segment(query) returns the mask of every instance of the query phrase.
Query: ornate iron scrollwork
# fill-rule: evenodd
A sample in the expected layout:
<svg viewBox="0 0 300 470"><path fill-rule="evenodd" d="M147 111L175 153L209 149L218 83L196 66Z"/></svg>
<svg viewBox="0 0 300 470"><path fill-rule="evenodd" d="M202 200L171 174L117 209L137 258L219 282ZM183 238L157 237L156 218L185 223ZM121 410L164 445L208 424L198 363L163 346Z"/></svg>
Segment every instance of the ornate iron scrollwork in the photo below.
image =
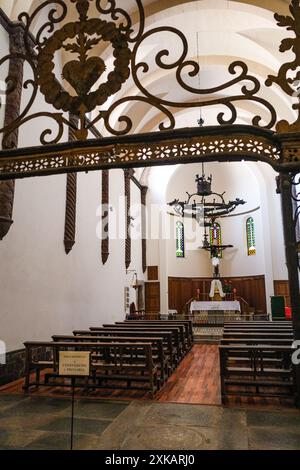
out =
<svg viewBox="0 0 300 470"><path fill-rule="evenodd" d="M186 83L182 76L184 70L189 68L188 77L193 77L199 74L199 63L187 59L188 49L188 44L186 38L182 32L174 28L168 27L162 27L156 28L145 33L136 44L133 51L132 66L132 77L135 84L143 96L134 96L123 98L113 104L105 115L105 123L110 132L116 134L116 131L111 128L109 124L109 118L114 111L121 105L127 102L134 101L144 102L156 108L163 113L170 123L166 124L162 122L159 126L159 130L165 130L174 129L176 123L174 114L170 110L170 108L186 109L222 105L230 111L231 116L226 119L224 111L218 113L217 118L218 123L222 125L235 123L237 119L237 111L235 103L246 100L258 103L266 108L270 113L270 120L266 125L261 127L270 129L276 124L276 112L272 105L265 100L257 95L261 87L258 79L248 73L248 67L244 62L240 61L233 62L228 69L229 74L235 75L235 78L217 87L206 89L195 88ZM143 85L140 75L144 76L149 70L149 65L145 62L136 62L139 49L142 43L150 36L158 34L163 32L170 32L181 39L183 47L183 51L179 59L172 64L168 64L163 61L164 58L169 56L169 51L163 50L158 53L155 58L155 63L159 68L169 70L174 69L177 82L180 87L194 96L190 101L184 102L167 100L159 97L149 92ZM200 99L199 97L207 95L214 95L219 92L223 91L239 83L241 84L241 93L238 95L220 98ZM117 134L125 134L131 131L132 125L131 119L126 116L121 116L118 121L125 123L125 128ZM253 117L252 124L259 127L262 119L259 115ZM195 95L198 99L195 101Z"/></svg>
<svg viewBox="0 0 300 470"><path fill-rule="evenodd" d="M259 80L249 73L247 65L240 61L233 62L228 69L228 73L234 77L221 85L201 90L187 81L200 74L199 63L188 59L188 43L184 34L176 28L167 26L145 30L145 17L142 0L136 0L139 16L138 27L134 27L133 19L129 13L118 6L116 0L110 0L106 3L100 0L45 0L31 14L23 13L18 18L25 23L26 53L15 55L27 61L32 70L32 77L23 84L24 88L32 87L32 95L17 119L9 126L0 129L0 133L10 133L32 119L47 117L55 121L57 125L56 135L52 129L45 129L40 137L41 144L61 142L65 125L72 128L78 140L87 140L89 128L101 121L109 133L115 136L129 134L133 127L132 119L127 115L118 115L117 128L112 122L112 115L126 103L142 102L157 110L164 116L159 126L160 130L173 130L176 126L175 112L179 109L213 106L224 107L223 111L218 110L216 118L219 124L234 124L237 119L237 104L242 101L251 101L266 109L271 114L267 122L257 115L252 118L252 125L270 129L276 124L276 113L273 105L257 94L261 88ZM177 101L169 100L151 92L144 83L149 67L148 63L138 60L140 50L147 40L154 37L158 40L161 33L171 34L182 42L182 51L177 59L167 61L171 51L164 49L156 53L155 65L162 70L174 71L174 78L179 88L192 96L186 101ZM110 97L116 94L123 86L130 76L138 90L138 95L124 97L115 101L106 109L104 107ZM46 102L54 106L58 111L29 114L39 90L44 96ZM114 61L112 70L107 71L105 61L96 49L102 43L110 44L113 50ZM62 50L70 54L62 70L62 79L68 86L64 88L60 78L56 74L54 59L55 54ZM33 49L31 29L41 14L48 7L48 18L40 27L36 35ZM215 95L240 84L241 88L238 95L220 97ZM74 129L66 113L79 116L80 124L78 129ZM68 22L68 14L75 6L78 17L77 21ZM98 11L102 18L91 16L91 6ZM94 111L94 117L90 122L86 118L86 114ZM9 55L0 60L0 66L9 59ZM103 80L104 72L107 72L107 78ZM226 109L230 115L226 117Z"/></svg>
<svg viewBox="0 0 300 470"><path fill-rule="evenodd" d="M294 61L283 64L280 68L277 76L270 75L266 81L266 86L270 86L276 84L289 96L298 98L298 102L293 105L293 109L298 110L298 119L291 125L285 120L278 122L276 129L277 131L282 133L287 132L300 132L300 72L299 68L300 60L300 9L299 0L292 0L290 7L291 16L283 16L275 13L275 19L280 27L284 27L289 31L293 31L295 35L295 38L287 38L282 40L279 51L283 53L291 50L295 54L295 59ZM291 76L291 72L295 72L294 76Z"/></svg>

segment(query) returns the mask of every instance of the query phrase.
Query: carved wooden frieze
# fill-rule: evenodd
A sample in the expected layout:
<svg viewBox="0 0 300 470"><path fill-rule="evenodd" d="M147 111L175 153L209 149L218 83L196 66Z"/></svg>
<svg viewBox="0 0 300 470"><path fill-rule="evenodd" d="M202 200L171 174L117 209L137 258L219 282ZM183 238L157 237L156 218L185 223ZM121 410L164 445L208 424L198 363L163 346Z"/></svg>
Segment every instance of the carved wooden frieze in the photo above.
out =
<svg viewBox="0 0 300 470"><path fill-rule="evenodd" d="M238 161L243 160L267 162L277 171L280 166L281 148L277 136L270 132L247 126L241 125L239 126L232 126L208 128L177 129L170 132L162 132L111 138L92 139L85 143L79 142L75 144L48 145L41 148L35 148L15 150L3 156L0 151L0 178L7 179L12 175L16 178L20 177L56 174L71 171L89 171L115 168L142 167L169 164L197 163L216 159L220 161Z"/></svg>
<svg viewBox="0 0 300 470"><path fill-rule="evenodd" d="M65 221L64 242L65 250L66 254L69 254L73 247L75 243L76 225L76 218L77 196L77 173L67 173L66 194L66 202ZM69 117L72 124L72 127L69 128L69 142L76 141L76 130L78 127L78 117L73 115Z"/></svg>

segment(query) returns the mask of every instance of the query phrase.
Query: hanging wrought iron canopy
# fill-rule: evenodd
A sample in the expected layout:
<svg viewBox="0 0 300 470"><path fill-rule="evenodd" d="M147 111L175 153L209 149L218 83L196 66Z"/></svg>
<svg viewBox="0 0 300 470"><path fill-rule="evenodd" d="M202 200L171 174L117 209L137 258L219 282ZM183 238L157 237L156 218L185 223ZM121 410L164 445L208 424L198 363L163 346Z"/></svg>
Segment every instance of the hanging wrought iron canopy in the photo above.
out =
<svg viewBox="0 0 300 470"><path fill-rule="evenodd" d="M280 46L281 53L291 49L295 56L295 60L282 65L277 76L268 76L263 84L250 71L243 61L235 61L227 68L231 79L218 86L204 89L192 86L185 77L195 77L199 72L199 63L188 59L188 42L183 32L171 26L165 26L146 30L144 8L141 0L135 0L139 17L137 24L130 14L119 6L119 2L111 0L106 4L100 0L45 0L30 14L24 13L19 16L22 32L19 39L19 49L0 59L0 66L13 61L21 61L27 64L32 76L21 83L21 89L31 90L31 95L23 110L0 129L5 150L0 150L0 178L5 179L73 171L87 171L95 169L164 164L209 160L243 160L263 161L282 171L298 171L300 164L300 109L299 98L295 93L295 86L300 76L297 70L300 60L300 9L298 0L292 0L290 17L275 15L278 25L292 31L296 37L285 39ZM191 99L186 101L173 101L151 92L147 86L148 62L139 60L142 45L148 38L159 40L159 35L166 31L181 41L182 51L177 59L170 62L168 50L164 49L155 55L156 68L173 72L179 87L190 94ZM162 117L156 133L132 136L133 122L124 110L127 103L142 103L157 110ZM50 128L44 129L40 136L41 146L9 151L9 138L25 124L46 118L56 124L57 132ZM217 126L198 129L176 129L176 114L178 110L202 107L216 109ZM299 113L296 122L278 121L275 106L264 98L264 88L277 84L288 96L296 98L293 108ZM253 102L268 113L268 119L254 113L248 126L237 125L239 102ZM112 136L104 139L88 139L88 132L99 123ZM32 112L38 93L43 94L46 103L53 105L53 112L47 111ZM131 77L139 93L113 99ZM109 44L113 51L114 62L110 69L99 51L99 46ZM57 72L55 64L55 54L62 51L70 55L61 72ZM78 141L74 143L63 143L64 132L67 127L71 127ZM9 96L18 85L18 77L11 74L7 78ZM34 37L32 33L33 28L44 11L49 15ZM223 92L233 87L241 89L237 94L227 96ZM73 114L79 117L79 127L75 128L72 119ZM116 127L113 123L113 116L117 116Z"/></svg>
<svg viewBox="0 0 300 470"><path fill-rule="evenodd" d="M197 191L192 194L186 193L188 197L186 201L180 201L178 198L167 204L171 206L176 214L182 217L190 217L197 220L206 227L210 227L213 222L220 217L228 215L234 211L237 207L246 203L245 201L239 198L226 202L224 197L225 192L222 193L212 192L212 175L206 177L204 170L204 165L202 165L202 176L196 175Z"/></svg>

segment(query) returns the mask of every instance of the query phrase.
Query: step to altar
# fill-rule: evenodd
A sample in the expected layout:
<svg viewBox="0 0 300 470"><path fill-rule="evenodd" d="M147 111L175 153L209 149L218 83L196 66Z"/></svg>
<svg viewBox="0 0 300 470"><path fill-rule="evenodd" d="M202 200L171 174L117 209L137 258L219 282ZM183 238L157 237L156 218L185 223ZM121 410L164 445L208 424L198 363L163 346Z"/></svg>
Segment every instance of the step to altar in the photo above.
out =
<svg viewBox="0 0 300 470"><path fill-rule="evenodd" d="M223 333L223 327L194 327L193 330L194 336L194 340L195 344L219 344L221 340Z"/></svg>

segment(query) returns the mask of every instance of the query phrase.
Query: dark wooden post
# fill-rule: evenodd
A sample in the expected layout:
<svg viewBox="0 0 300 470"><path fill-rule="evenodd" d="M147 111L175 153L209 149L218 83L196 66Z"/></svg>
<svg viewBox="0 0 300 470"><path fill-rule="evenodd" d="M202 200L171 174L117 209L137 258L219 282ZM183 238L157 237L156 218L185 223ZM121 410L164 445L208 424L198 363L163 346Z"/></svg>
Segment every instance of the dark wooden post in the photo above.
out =
<svg viewBox="0 0 300 470"><path fill-rule="evenodd" d="M125 227L126 231L125 238L125 266L127 270L131 263L131 243L130 224L131 220L130 216L131 196L130 184L131 180L131 176L133 175L134 171L133 169L124 169L124 176L125 198Z"/></svg>
<svg viewBox="0 0 300 470"><path fill-rule="evenodd" d="M101 254L103 265L107 262L109 255L109 211L108 207L109 203L109 170L102 170L102 228L101 252ZM108 221L104 224L105 219Z"/></svg>
<svg viewBox="0 0 300 470"><path fill-rule="evenodd" d="M145 273L147 268L147 241L146 236L147 238L146 229L146 197L148 189L148 187L142 185L141 190L141 226L142 248L142 265L143 273Z"/></svg>
<svg viewBox="0 0 300 470"><path fill-rule="evenodd" d="M24 62L23 58L11 57L9 61L9 70L8 75L9 79L6 97L4 122L4 126L7 126L14 122L19 116L20 112L22 92L23 82ZM12 218L13 212L15 185L15 180L0 181L0 241L6 236L13 222ZM10 54L25 53L24 38L24 28L22 25L13 23L1 15L1 23L5 28L9 34L9 44ZM3 134L2 149L13 149L18 147L18 127L11 132Z"/></svg>
<svg viewBox="0 0 300 470"><path fill-rule="evenodd" d="M66 204L65 221L64 242L65 250L66 254L69 254L75 244L76 224L77 195L77 173L67 173L66 194ZM75 133L78 126L79 120L77 116L70 115L70 121L73 127L69 126L69 142L76 141L76 137Z"/></svg>
<svg viewBox="0 0 300 470"><path fill-rule="evenodd" d="M297 249L296 228L295 211L292 196L292 175L289 173L281 173L278 179L278 190L281 194L282 208L283 225L285 244L286 258L288 273L293 325L294 337L295 340L300 340L300 301L299 278L299 261ZM300 366L296 366L297 403L300 407Z"/></svg>

